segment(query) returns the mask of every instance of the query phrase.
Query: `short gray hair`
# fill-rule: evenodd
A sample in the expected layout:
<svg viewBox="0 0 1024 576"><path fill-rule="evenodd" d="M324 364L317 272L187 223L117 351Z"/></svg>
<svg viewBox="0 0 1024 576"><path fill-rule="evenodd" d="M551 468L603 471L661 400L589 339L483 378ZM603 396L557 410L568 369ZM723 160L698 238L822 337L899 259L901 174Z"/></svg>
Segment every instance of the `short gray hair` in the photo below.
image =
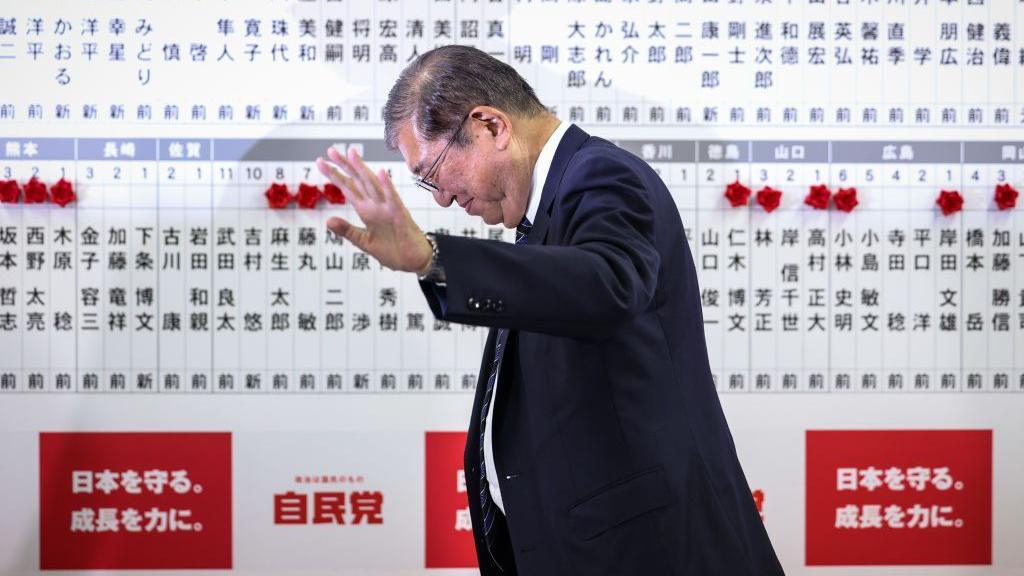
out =
<svg viewBox="0 0 1024 576"><path fill-rule="evenodd" d="M476 48L458 45L446 45L425 52L404 69L390 91L384 108L385 142L390 151L397 149L398 130L407 121L414 121L414 130L428 141L451 135L472 108L479 105L488 105L517 116L532 117L546 110L537 97L533 89L511 66ZM456 144L463 145L470 143L464 132Z"/></svg>

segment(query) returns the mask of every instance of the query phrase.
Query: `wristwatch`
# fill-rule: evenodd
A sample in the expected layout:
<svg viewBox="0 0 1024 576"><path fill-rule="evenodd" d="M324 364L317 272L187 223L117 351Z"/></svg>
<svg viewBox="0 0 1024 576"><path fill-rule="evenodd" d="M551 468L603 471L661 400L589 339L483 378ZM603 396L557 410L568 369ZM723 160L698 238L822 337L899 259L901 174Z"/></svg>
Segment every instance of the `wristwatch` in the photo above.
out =
<svg viewBox="0 0 1024 576"><path fill-rule="evenodd" d="M431 282L437 285L446 285L446 276L445 271L440 259L437 240L434 233L428 231L425 235L432 248L432 252L430 264L428 270L423 274L418 276L419 281Z"/></svg>

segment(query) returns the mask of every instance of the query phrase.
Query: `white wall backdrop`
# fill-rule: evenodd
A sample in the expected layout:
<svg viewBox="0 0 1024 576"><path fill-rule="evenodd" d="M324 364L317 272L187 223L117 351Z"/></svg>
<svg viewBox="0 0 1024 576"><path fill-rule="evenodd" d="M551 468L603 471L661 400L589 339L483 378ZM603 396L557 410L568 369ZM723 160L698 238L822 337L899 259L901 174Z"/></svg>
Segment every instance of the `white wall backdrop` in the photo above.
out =
<svg viewBox="0 0 1024 576"><path fill-rule="evenodd" d="M390 169L406 204L424 229L507 241L512 234L435 205L413 183L400 156L384 148L381 112L389 88L408 60L440 44L474 44L514 66L559 116L638 154L659 170L677 202L698 270L711 364L751 488L785 568L789 574L1024 574L1019 479L1024 473L1024 202L1016 197L1024 182L1024 0L422 0L197 0L177 2L93 0L0 3L0 426L0 573L21 575L60 569L77 573L472 574L475 570L460 460L485 330L434 320L411 275L395 274L325 231L330 214L356 215L319 176L313 161L329 146L358 146L372 166Z"/></svg>

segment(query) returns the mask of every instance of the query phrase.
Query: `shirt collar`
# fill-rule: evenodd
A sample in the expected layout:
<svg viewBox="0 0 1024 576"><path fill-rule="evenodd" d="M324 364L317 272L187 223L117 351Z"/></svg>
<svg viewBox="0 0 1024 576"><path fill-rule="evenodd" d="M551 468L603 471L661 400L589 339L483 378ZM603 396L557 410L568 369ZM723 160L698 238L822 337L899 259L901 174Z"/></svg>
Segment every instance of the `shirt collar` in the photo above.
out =
<svg viewBox="0 0 1024 576"><path fill-rule="evenodd" d="M558 145L571 124L567 122L560 122L543 147L534 165L531 178L531 188L526 215L531 223L536 223L536 214L539 208L544 185Z"/></svg>

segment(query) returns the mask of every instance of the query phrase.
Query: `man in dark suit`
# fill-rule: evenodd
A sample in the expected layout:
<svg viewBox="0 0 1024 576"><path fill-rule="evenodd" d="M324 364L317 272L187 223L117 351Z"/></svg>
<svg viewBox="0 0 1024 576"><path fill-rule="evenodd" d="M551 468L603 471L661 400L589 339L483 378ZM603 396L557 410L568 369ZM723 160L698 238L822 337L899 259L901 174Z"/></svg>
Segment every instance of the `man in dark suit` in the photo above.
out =
<svg viewBox="0 0 1024 576"><path fill-rule="evenodd" d="M434 315L447 320L491 327L482 361L465 454L467 489L480 569L483 575L771 575L783 573L750 494L710 373L695 269L677 208L659 176L642 160L551 115L514 69L476 49L448 45L424 54L403 72L391 92L384 112L387 144L398 148L419 182L443 207L455 202L487 223L517 228L517 243L421 233L384 172L370 172L355 153L328 152L333 165L318 158L319 169L348 193L366 228L332 217L327 226L391 268L417 273Z"/></svg>

